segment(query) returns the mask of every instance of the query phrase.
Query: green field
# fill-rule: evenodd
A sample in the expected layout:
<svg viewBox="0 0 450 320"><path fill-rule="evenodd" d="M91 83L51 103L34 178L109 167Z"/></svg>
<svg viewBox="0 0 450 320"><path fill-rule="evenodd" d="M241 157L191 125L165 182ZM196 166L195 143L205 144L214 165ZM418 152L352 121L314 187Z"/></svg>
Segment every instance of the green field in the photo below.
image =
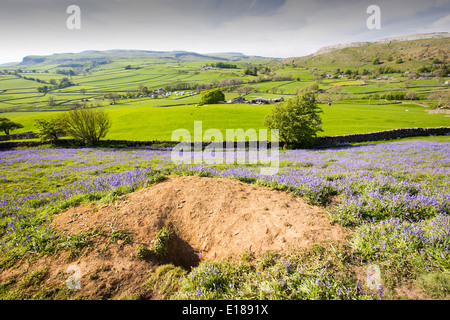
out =
<svg viewBox="0 0 450 320"><path fill-rule="evenodd" d="M319 135L333 135L359 133L399 128L449 126L450 119L443 114L428 114L423 106L395 104L382 98L383 94L404 91L414 91L418 96L420 105L435 103L439 100L427 100L430 93L437 90L444 92L449 90L444 82L449 77L413 80L403 73L389 74L390 79L379 79L367 76L353 79L346 76L331 78L323 75L330 72L328 68L314 68L285 61L251 57L231 57L229 61L237 68L217 68L212 65L224 58L180 54L145 54L138 51L119 54L112 52L67 55L67 62L61 62L65 55L58 56L58 60L51 56L44 62L28 65L19 65L0 70L0 115L25 125L23 129L17 130L13 133L36 132L34 121L39 118L49 119L73 107L74 103L103 108L109 112L113 123L106 139L143 140L170 140L174 129L184 128L192 132L194 121L202 121L204 131L211 128L220 129L224 134L226 129L263 129L263 119L270 111L273 105L221 104L195 107L200 101L199 91L213 87L222 88L227 101L243 93L238 91L245 87L250 88L249 92L244 94L245 99L282 97L287 99L316 82L320 89L317 95L323 109L323 131ZM52 88L45 94L38 92L37 88L49 84L52 79L57 82L66 76L74 85L60 89ZM141 91L145 86L150 92L163 88L165 92L155 97ZM258 76L245 74L245 68L258 68ZM120 98L113 104L106 96L112 92ZM341 85L340 92L328 94L328 90L332 90ZM59 73L72 71L71 77ZM332 100L331 106L327 106L328 99ZM88 59L95 59L92 63Z"/></svg>
<svg viewBox="0 0 450 320"><path fill-rule="evenodd" d="M187 129L193 136L194 121L202 121L203 131L210 129L220 129L225 137L226 129L263 129L263 119L271 111L272 105L258 105L236 104L219 104L204 106L189 105L168 107L156 107L147 105L139 101L105 107L112 119L112 126L106 138L122 140L170 140L173 131L180 128ZM322 116L323 130L319 135L323 136L371 132L398 128L419 127L437 127L450 125L450 118L443 114L429 114L424 107L411 104L406 105L400 104L373 105L358 103L342 103L344 104L321 105L323 112ZM34 120L40 118L49 119L59 114L50 112L44 113L32 112L30 113L7 113L3 115L23 124L24 128L16 131L16 133L34 131Z"/></svg>

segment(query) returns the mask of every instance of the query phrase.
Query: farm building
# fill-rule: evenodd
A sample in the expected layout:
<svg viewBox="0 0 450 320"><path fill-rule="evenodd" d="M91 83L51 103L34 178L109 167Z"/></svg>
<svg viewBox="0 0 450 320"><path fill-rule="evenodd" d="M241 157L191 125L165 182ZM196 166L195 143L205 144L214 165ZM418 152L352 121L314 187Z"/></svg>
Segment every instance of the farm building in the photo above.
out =
<svg viewBox="0 0 450 320"><path fill-rule="evenodd" d="M249 100L244 99L246 98L240 97L238 97L234 99L228 101L228 103L236 103L255 104L269 104L274 103L281 102L285 101L283 97L272 99L263 98L261 97Z"/></svg>

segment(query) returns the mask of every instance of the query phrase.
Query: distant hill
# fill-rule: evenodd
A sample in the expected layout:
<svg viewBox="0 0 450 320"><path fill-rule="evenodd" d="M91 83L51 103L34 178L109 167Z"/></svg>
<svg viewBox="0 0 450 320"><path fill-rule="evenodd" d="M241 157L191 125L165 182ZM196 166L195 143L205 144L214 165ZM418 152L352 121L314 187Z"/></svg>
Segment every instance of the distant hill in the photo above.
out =
<svg viewBox="0 0 450 320"><path fill-rule="evenodd" d="M182 60L188 60L190 61L195 60L214 59L225 60L225 58L206 56L194 52L180 51L172 51L168 52L160 51L130 50L123 50L119 49L117 50L95 51L91 50L78 53L61 53L45 56L37 56L33 55L24 57L22 61L19 65L30 65L43 63L52 64L72 63L92 61L99 60L144 58Z"/></svg>
<svg viewBox="0 0 450 320"><path fill-rule="evenodd" d="M370 66L376 57L383 63L393 65L402 70L415 69L420 66L430 64L432 60L436 58L443 62L450 62L450 33L437 33L435 34L423 34L392 38L386 38L371 42L362 42L336 45L322 48L315 53L307 56L287 58L283 60L284 63L293 64L297 66L316 68L331 70L347 68L365 68ZM395 64L398 59L400 59L404 62Z"/></svg>
<svg viewBox="0 0 450 320"><path fill-rule="evenodd" d="M228 53L206 54L200 54L195 52L181 51L156 51L134 50L126 50L118 49L116 50L97 51L91 50L78 53L61 53L45 56L32 55L24 57L22 61L18 64L22 66L27 66L39 64L53 64L76 63L81 63L105 60L130 59L160 59L166 61L170 60L177 61L190 61L215 60L227 61L231 60L254 59L270 59L270 58L247 56L241 53L236 53L232 52Z"/></svg>
<svg viewBox="0 0 450 320"><path fill-rule="evenodd" d="M389 43L393 41L409 41L423 39L440 39L450 37L450 33L444 32L439 33L417 34L404 36L394 37L382 38L374 41L366 42L355 42L343 44L334 45L323 47L313 54L315 56L319 55L339 49L342 49L348 47L359 47L364 46L371 43Z"/></svg>
<svg viewBox="0 0 450 320"><path fill-rule="evenodd" d="M212 57L218 57L230 60L235 60L254 59L261 59L268 60L266 59L280 60L284 60L281 58L273 57L253 56L248 56L238 52L221 52L217 53L206 53L205 55Z"/></svg>

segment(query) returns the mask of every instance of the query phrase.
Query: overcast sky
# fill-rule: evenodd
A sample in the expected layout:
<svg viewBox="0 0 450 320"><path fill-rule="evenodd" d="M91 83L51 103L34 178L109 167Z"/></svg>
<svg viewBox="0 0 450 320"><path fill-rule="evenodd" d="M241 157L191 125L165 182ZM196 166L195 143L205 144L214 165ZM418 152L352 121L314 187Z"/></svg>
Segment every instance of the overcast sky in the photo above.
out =
<svg viewBox="0 0 450 320"><path fill-rule="evenodd" d="M26 55L43 55L66 52L80 52L86 50L135 49L165 51L178 50L192 51L200 53L223 52L241 52L245 54L278 57L302 56L312 53L324 46L357 41L368 41L386 37L433 32L450 32L450 0L259 0L90 0L0 0L0 63L19 61ZM81 11L81 30L68 30L66 23L70 15L66 13L68 5L78 5ZM366 12L369 5L378 5L381 10L381 28L373 30L367 28L366 22L370 15Z"/></svg>

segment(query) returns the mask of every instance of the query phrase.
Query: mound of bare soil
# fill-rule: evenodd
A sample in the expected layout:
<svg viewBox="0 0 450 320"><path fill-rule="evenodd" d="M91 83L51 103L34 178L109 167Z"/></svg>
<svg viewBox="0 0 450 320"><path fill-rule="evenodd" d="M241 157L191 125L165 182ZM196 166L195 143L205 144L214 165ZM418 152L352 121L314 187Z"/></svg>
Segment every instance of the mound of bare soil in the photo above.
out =
<svg viewBox="0 0 450 320"><path fill-rule="evenodd" d="M69 265L77 265L81 273L81 292L91 298L114 297L134 288L140 288L146 277L159 263L171 263L185 267L195 266L203 260L220 260L228 258L235 259L244 251L256 256L270 250L280 250L286 252L296 248L304 248L316 243L344 240L346 233L340 226L330 224L328 215L320 208L311 206L299 197L293 197L287 193L231 180L190 176L173 176L167 180L123 197L119 200L109 204L84 206L73 208L56 216L52 224L54 228L65 234L76 234L96 228L110 235L115 229L130 235L128 240L111 241L111 237L97 236L95 241L74 260L68 262L66 253L52 259L48 259L44 262L50 269L50 279L55 279L66 271ZM169 255L164 258L141 260L136 257L136 245L141 244L150 247L158 232L163 226L174 232L169 247ZM107 280L100 283L92 280L100 279Z"/></svg>
<svg viewBox="0 0 450 320"><path fill-rule="evenodd" d="M79 232L94 227L102 229L122 229L132 234L132 242L149 245L161 228L170 226L176 235L178 242L177 250L171 258L176 264L189 265L194 256L206 260L216 260L237 256L244 251L252 252L256 254L269 250L286 250L293 247L305 247L315 242L343 240L344 230L336 225L331 225L327 214L321 208L310 206L298 197L292 197L287 193L227 179L216 179L201 177L187 176L185 177L173 177L166 181L128 195L120 201L99 207L78 207L61 214L54 220L53 225L64 232Z"/></svg>

